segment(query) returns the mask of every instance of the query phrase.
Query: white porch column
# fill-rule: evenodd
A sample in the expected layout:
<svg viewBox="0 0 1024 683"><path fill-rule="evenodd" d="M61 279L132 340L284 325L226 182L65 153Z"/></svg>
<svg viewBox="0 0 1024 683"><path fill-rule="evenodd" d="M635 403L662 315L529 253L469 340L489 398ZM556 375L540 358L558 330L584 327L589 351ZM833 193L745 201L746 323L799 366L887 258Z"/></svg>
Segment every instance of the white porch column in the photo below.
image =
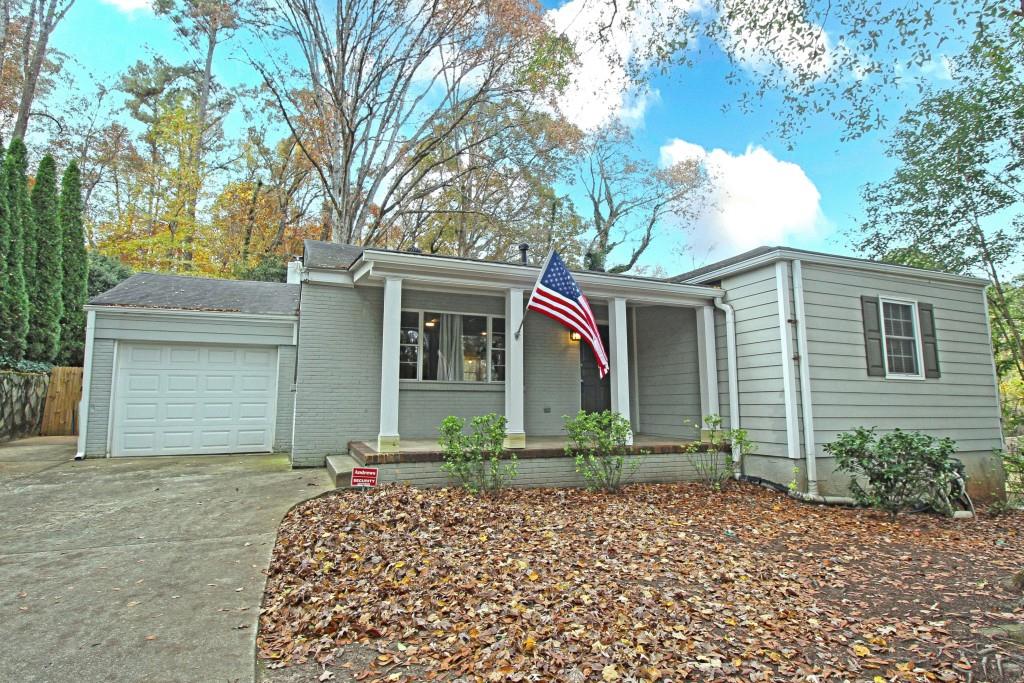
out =
<svg viewBox="0 0 1024 683"><path fill-rule="evenodd" d="M385 280L384 291L383 324L382 338L380 423L377 448L378 452L398 452L400 444L398 428L399 404L399 376L402 279L389 277Z"/></svg>
<svg viewBox="0 0 1024 683"><path fill-rule="evenodd" d="M524 308L523 304L524 290L519 288L509 288L506 295L505 338L506 357L505 362L505 414L507 421L507 435L505 446L511 449L520 449L526 447L526 438L524 416L524 339L525 331L518 339L514 336L524 318Z"/></svg>
<svg viewBox="0 0 1024 683"><path fill-rule="evenodd" d="M710 305L706 305L696 311L698 359L700 383L700 393L702 418L709 415L720 415L716 342L714 308ZM704 426L702 422L701 427L703 435Z"/></svg>
<svg viewBox="0 0 1024 683"><path fill-rule="evenodd" d="M630 419L630 402L629 359L626 298L615 298L609 301L609 348L611 409L619 413L628 420Z"/></svg>

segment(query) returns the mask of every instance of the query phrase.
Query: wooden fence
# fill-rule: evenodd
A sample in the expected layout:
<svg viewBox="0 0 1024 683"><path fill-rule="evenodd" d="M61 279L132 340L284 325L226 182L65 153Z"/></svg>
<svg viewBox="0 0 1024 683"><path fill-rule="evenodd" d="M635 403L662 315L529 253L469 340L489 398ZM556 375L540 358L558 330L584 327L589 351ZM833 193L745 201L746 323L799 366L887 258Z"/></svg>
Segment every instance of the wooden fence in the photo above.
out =
<svg viewBox="0 0 1024 683"><path fill-rule="evenodd" d="M41 436L64 435L76 435L78 431L78 406L82 391L83 367L53 367L51 374L42 421Z"/></svg>

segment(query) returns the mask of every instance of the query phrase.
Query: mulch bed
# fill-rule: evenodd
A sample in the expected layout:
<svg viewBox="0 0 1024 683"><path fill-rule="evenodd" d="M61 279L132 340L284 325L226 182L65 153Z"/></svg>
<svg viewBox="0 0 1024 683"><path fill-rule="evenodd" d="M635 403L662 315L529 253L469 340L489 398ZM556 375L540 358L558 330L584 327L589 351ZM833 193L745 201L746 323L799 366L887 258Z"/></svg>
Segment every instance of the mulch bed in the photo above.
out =
<svg viewBox="0 0 1024 683"><path fill-rule="evenodd" d="M633 485L617 496L574 490L511 490L479 499L459 490L420 490L392 485L370 493L340 492L300 504L283 520L273 557L258 638L259 654L268 669L304 664L313 680L480 680L639 681L718 680L1018 681L1024 664L1024 646L979 635L980 628L1024 621L1024 598L1003 582L1024 567L1024 513L957 521L927 515L901 515L895 522L878 512L807 505L753 485L735 483L719 495L698 484Z"/></svg>

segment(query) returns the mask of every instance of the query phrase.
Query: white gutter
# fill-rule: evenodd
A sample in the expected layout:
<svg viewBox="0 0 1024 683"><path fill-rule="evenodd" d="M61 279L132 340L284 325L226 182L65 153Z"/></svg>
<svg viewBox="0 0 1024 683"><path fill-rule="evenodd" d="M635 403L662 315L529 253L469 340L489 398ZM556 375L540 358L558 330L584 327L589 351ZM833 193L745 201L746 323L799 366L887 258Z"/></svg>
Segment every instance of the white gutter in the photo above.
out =
<svg viewBox="0 0 1024 683"><path fill-rule="evenodd" d="M734 308L720 296L713 299L716 307L724 312L726 329L727 366L729 402L729 428L733 430L740 429L740 414L738 390L738 372L736 342L735 315ZM742 469L741 454L734 439L732 446L733 461L736 466L734 477L740 478Z"/></svg>
<svg viewBox="0 0 1024 683"><path fill-rule="evenodd" d="M799 362L801 394L801 407L804 431L804 446L806 462L807 494L811 496L819 495L816 463L816 444L813 417L813 403L809 362L809 354L805 314L804 290L802 276L802 261L797 259L792 262L792 272L797 339Z"/></svg>
<svg viewBox="0 0 1024 683"><path fill-rule="evenodd" d="M95 329L95 310L87 310L87 317L83 364L83 375L82 392L78 410L79 417L78 426L78 440L75 460L82 460L85 456L89 408Z"/></svg>

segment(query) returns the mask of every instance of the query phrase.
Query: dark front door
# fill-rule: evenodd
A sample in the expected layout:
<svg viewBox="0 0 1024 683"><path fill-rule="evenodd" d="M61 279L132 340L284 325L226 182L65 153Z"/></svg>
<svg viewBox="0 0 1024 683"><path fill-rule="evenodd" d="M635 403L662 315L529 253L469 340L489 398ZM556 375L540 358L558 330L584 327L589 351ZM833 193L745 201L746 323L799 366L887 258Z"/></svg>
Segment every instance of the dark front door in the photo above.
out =
<svg viewBox="0 0 1024 683"><path fill-rule="evenodd" d="M611 409L610 390L610 379L607 375L602 379L600 378L597 364L590 346L584 341L579 342L581 369L581 407L584 411L593 412L599 412ZM600 324L599 329L605 349L609 349L608 338L608 327Z"/></svg>

